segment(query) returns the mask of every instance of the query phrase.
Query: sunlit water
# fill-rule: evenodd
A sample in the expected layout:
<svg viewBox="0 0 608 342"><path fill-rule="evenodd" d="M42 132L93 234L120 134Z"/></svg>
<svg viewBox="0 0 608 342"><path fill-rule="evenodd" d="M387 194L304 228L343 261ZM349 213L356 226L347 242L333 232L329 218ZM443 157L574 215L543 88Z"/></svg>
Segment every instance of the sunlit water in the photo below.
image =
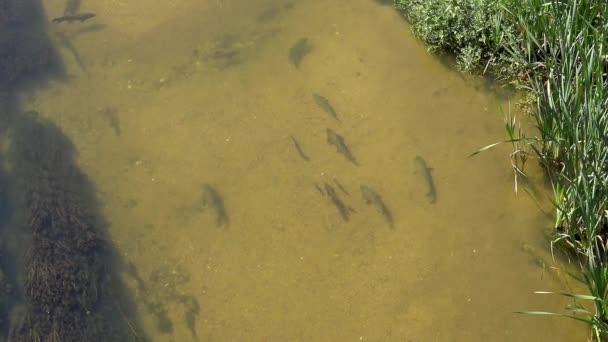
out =
<svg viewBox="0 0 608 342"><path fill-rule="evenodd" d="M501 108L508 108L480 81L468 80L438 61L412 35L407 26L392 8L371 0L342 1L178 0L163 2L109 0L83 1L80 9L98 16L83 23L48 24L50 33L67 68L67 81L53 81L45 90L22 95L23 110L36 110L61 127L77 148L80 166L96 185L114 244L129 267L122 275L132 293L145 334L153 341L583 341L588 334L585 327L564 319L513 314L519 310L561 311L567 303L558 297L532 294L536 290L583 291L552 267L547 235L552 213L541 185L537 185L536 201L527 192L514 193L508 145L473 158L466 157L481 146L504 139ZM363 184L378 193L392 216L392 226L379 209L366 203L360 189ZM328 144L327 128L343 137L358 166ZM416 155L425 159L436 188L436 202L430 204L424 171L415 164ZM311 50L295 65L289 50L305 37ZM218 217L209 188L223 198L226 217ZM62 14L64 3L45 1L49 19ZM320 107L312 93L325 97L335 111L337 119ZM346 221L326 190L332 188L346 211Z"/></svg>

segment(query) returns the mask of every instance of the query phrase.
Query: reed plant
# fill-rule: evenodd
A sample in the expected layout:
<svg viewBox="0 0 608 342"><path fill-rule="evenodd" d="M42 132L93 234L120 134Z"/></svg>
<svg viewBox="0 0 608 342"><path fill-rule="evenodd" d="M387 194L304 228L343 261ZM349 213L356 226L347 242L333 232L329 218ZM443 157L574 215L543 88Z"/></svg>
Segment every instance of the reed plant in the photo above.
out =
<svg viewBox="0 0 608 342"><path fill-rule="evenodd" d="M484 73L490 66L492 74L510 78L513 83L533 96L531 115L535 121L538 135L526 138L514 116L507 115L505 126L513 151L511 155L515 179L524 175L523 168L525 161L534 158L544 167L553 191L552 201L556 209L555 230L552 246L560 246L571 252L580 268L581 275L571 275L589 288L589 294L560 294L577 300L563 315L591 324L595 340L608 340L608 46L608 0L395 0L395 6L404 12L415 32L433 49L447 50L455 53L462 69L471 69L477 65L484 65ZM492 144L474 153L478 153L496 145ZM537 314L556 314L544 312L527 312ZM588 300L592 305L577 304Z"/></svg>
<svg viewBox="0 0 608 342"><path fill-rule="evenodd" d="M573 251L582 273L577 279L588 287L590 295L563 294L577 299L592 301L594 311L577 304L569 308L570 317L590 323L596 340L605 340L608 336L608 202L608 51L608 2L601 0L503 0L500 11L515 25L501 37L501 43L512 56L512 60L520 62L527 89L536 96L536 110L532 111L539 136L532 138L514 135L514 122L506 125L510 143L519 144L514 153L521 156L532 156L538 159L546 171L553 190L553 202L556 209L555 235L553 243L564 246Z"/></svg>

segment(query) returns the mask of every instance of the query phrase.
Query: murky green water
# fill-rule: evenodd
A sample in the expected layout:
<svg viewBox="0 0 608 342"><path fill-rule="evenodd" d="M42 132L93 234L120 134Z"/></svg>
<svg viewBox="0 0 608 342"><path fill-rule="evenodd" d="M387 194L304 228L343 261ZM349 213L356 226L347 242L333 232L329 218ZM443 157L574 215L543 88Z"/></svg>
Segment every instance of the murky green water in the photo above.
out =
<svg viewBox="0 0 608 342"><path fill-rule="evenodd" d="M551 221L524 191L515 196L507 146L471 159L465 158L479 147L504 138L500 100L482 85L448 69L414 39L403 20L389 7L372 0L341 1L180 0L166 1L82 1L81 10L95 12L97 17L84 23L48 25L66 66L68 79L22 97L21 107L38 111L61 127L77 148L80 166L97 187L113 241L129 267L122 275L132 293L145 333L154 341L581 341L588 335L585 327L566 320L512 314L518 310L561 310L567 303L556 297L533 295L536 290L568 290L571 285L552 265L546 234ZM351 161L328 141L328 129L340 136L352 155ZM46 9L49 19L62 13L64 3L48 1ZM431 172L436 200L431 201L425 170ZM545 212L552 212L542 191L537 196ZM381 198L385 209L365 202L371 198ZM335 113L322 105L313 94L324 97ZM362 196L362 185L380 197ZM423 158L427 168L421 168L416 156Z"/></svg>

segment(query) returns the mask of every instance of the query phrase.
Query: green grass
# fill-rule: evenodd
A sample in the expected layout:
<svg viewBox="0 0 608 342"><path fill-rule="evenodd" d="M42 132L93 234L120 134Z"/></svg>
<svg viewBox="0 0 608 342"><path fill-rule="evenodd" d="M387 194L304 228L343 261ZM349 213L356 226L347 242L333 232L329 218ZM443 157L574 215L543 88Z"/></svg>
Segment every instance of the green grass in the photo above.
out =
<svg viewBox="0 0 608 342"><path fill-rule="evenodd" d="M517 121L508 116L505 125L509 141L515 150L511 156L516 178L521 176L522 162L534 158L545 168L553 190L553 203L556 209L554 244L573 251L582 274L574 277L589 288L589 295L567 295L577 299L592 301L594 309L590 312L581 306L568 307L567 315L590 324L596 340L608 340L608 68L608 1L602 0L444 0L422 2L418 0L395 0L396 6L403 9L412 23L414 31L433 47L455 52L464 67L475 64L499 68L495 73L507 75L522 88L534 95L536 108L531 111L538 131L537 137L526 137L516 128ZM468 12L486 20L464 21ZM477 51L470 58L468 51ZM527 312L537 314L548 314L543 312Z"/></svg>
<svg viewBox="0 0 608 342"><path fill-rule="evenodd" d="M500 14L499 3L495 0L395 0L395 7L403 13L410 23L413 31L428 45L430 49L441 53L445 52L454 54L459 68L464 71L488 71L490 66L495 75L500 76L513 74L511 56L505 53L500 43L503 31L507 25L500 25L503 21L495 17Z"/></svg>
<svg viewBox="0 0 608 342"><path fill-rule="evenodd" d="M543 165L551 182L554 194L554 204L557 209L555 243L567 247L575 252L583 276L578 278L589 289L595 309L594 313L588 313L586 320L593 328L598 338L605 339L608 335L608 320L606 302L608 294L608 228L607 224L608 194L608 90L606 74L607 65L608 24L606 16L608 12L608 3L604 1L580 0L558 1L526 0L512 0L502 10L515 19L520 29L517 33L505 38L504 42L512 54L525 57L525 72L530 89L536 96L537 107L534 116L539 134L529 145L533 154ZM575 309L574 313L586 313Z"/></svg>

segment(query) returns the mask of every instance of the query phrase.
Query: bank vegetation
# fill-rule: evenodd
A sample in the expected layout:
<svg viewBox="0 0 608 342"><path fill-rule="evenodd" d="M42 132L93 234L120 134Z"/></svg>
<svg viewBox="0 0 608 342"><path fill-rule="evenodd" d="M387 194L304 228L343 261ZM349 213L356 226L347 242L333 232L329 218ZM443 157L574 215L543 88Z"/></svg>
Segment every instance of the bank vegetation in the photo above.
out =
<svg viewBox="0 0 608 342"><path fill-rule="evenodd" d="M505 118L508 140L515 148L512 155L514 171L523 178L522 163L528 160L537 160L544 169L551 185L556 212L552 245L559 247L573 255L580 268L580 273L572 276L588 287L589 294L560 294L576 298L576 302L563 313L556 313L588 323L592 328L594 340L608 340L608 96L608 2L601 0L395 0L395 7L401 11L409 21L415 33L435 51L455 55L459 69L476 73L488 73L497 79L515 86L532 96L530 112L538 131L528 136L515 128L519 124L509 115ZM537 314L556 314L543 312L533 312Z"/></svg>

